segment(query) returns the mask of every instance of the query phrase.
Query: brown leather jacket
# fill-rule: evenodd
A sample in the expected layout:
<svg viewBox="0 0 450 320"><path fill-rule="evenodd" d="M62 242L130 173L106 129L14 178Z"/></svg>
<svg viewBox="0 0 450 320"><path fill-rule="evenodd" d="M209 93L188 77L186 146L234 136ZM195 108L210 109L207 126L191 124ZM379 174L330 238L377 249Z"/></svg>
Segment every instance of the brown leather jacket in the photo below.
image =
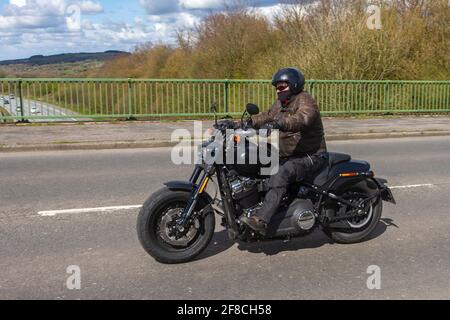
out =
<svg viewBox="0 0 450 320"><path fill-rule="evenodd" d="M326 152L327 148L324 134L324 130L319 109L313 97L308 92L302 92L293 97L286 107L282 107L281 102L277 100L268 112L264 112L254 116L252 116L253 126L257 129L266 123L275 120L284 127L280 132L280 139L279 143L280 153L280 157L283 158L294 156L304 156L313 154L322 151Z"/></svg>

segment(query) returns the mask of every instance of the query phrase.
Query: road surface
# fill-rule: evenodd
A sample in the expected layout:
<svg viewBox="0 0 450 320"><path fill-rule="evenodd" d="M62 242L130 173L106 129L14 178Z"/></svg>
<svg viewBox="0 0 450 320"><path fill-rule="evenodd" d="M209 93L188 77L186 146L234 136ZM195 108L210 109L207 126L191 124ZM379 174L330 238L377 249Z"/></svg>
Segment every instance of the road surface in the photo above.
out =
<svg viewBox="0 0 450 320"><path fill-rule="evenodd" d="M69 121L67 122L78 121L74 118L67 118L67 116L76 116L77 113L48 103L27 99L23 99L23 116L26 118L32 116L54 116L56 117L61 116L65 118L41 119L29 119L30 122L38 122ZM20 109L20 101L18 97L11 99L7 96L0 96L0 106L5 108L13 116L22 116ZM6 99L10 104L5 104ZM33 114L32 107L36 110Z"/></svg>
<svg viewBox="0 0 450 320"><path fill-rule="evenodd" d="M370 240L360 244L348 245L335 244L319 231L287 243L280 241L250 244L234 243L228 240L222 227L218 226L212 243L197 261L180 265L164 265L156 262L143 251L136 237L135 224L138 209L133 207L115 211L78 211L45 216L37 214L43 211L139 205L166 180L189 178L190 170L188 166L176 167L170 163L170 149L49 152L0 154L0 299L316 299L450 299L450 139L446 137L331 142L329 150L351 153L355 159L369 159L377 176L388 178L399 205L385 204L383 219ZM79 266L81 273L81 290L70 290L65 286L68 278L67 268L72 265ZM368 290L368 267L379 266L381 273L381 290Z"/></svg>

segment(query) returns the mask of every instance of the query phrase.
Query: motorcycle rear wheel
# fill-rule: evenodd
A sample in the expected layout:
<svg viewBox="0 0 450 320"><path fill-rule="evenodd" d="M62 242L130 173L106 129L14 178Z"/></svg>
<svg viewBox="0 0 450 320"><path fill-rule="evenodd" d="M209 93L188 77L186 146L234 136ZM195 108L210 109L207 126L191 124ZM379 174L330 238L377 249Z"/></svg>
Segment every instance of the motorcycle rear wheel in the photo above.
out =
<svg viewBox="0 0 450 320"><path fill-rule="evenodd" d="M381 197L376 197L373 201L367 213L367 219L358 222L352 221L348 221L350 228L345 230L324 228L324 233L337 243L344 244L350 244L362 242L370 236L377 226L382 216L382 201ZM366 195L368 197L378 191L372 187L366 180L353 186L344 192L348 194L353 192Z"/></svg>
<svg viewBox="0 0 450 320"><path fill-rule="evenodd" d="M167 264L174 264L187 262L192 260L204 251L209 244L214 234L215 226L215 217L213 211L205 212L190 226L186 236L179 239L170 234L169 227L180 214L188 202L191 194L183 191L173 191L167 188L163 188L149 197L143 206L138 216L137 223L137 230L139 241L148 254L149 254L159 262ZM207 205L206 201L201 197L195 210L199 211Z"/></svg>

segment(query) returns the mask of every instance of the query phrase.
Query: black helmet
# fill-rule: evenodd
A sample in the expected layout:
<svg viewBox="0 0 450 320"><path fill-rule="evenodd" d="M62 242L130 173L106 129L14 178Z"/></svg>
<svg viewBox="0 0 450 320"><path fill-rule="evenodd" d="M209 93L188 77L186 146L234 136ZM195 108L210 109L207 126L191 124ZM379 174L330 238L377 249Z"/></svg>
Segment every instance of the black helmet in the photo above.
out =
<svg viewBox="0 0 450 320"><path fill-rule="evenodd" d="M282 68L273 75L272 81L272 85L275 86L280 82L285 82L289 83L290 90L292 94L297 94L303 91L305 84L305 78L303 74L298 69L294 68Z"/></svg>

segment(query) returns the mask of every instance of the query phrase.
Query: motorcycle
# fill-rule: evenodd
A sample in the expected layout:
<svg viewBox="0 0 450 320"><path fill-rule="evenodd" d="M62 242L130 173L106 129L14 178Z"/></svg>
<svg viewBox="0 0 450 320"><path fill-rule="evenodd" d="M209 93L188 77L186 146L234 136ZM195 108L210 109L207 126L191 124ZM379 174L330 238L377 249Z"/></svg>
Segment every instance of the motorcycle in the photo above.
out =
<svg viewBox="0 0 450 320"><path fill-rule="evenodd" d="M387 180L376 177L368 161L354 160L350 155L331 152L325 154L326 160L322 167L302 181L291 185L278 210L268 225L266 232L260 233L256 232L240 221L243 216L249 217L262 206L269 177L261 174L262 163L258 160L255 164L247 162L243 163L234 161L221 163L204 161L196 165L189 181L172 181L165 183L165 187L154 193L147 199L139 213L137 223L137 233L141 244L148 254L161 263L172 264L191 261L206 249L214 234L216 221L215 214L219 215L230 239L244 242L261 241L286 240L307 235L319 228L336 243L349 244L360 242L368 238L379 222L382 215L383 201L397 204L387 184ZM212 136L201 144L200 154L226 154L233 151L236 158L248 159L248 153L255 152L258 146L247 141L244 149L237 147L241 137L248 140L248 128L244 119L246 115L254 115L259 113L259 109L256 105L248 104L242 117L240 129L230 139L217 139L217 136L226 136L226 130L235 129L235 122L228 120L218 121L215 108L215 122ZM214 181L220 192L214 198L205 191L209 181Z"/></svg>

